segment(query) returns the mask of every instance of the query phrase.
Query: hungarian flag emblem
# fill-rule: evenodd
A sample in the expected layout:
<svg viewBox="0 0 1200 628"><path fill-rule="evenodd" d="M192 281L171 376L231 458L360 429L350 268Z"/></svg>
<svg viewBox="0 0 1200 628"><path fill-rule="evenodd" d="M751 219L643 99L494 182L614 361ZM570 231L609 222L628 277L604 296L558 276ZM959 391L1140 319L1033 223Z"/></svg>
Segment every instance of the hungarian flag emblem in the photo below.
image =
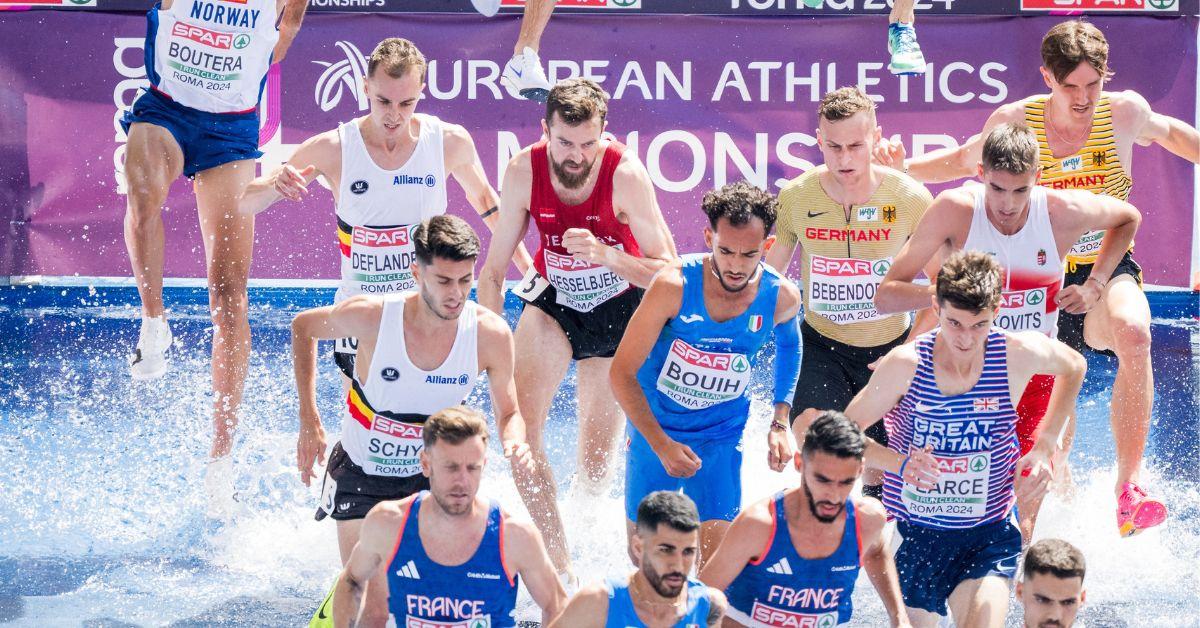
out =
<svg viewBox="0 0 1200 628"><path fill-rule="evenodd" d="M762 328L763 324L763 317L760 315L752 315L749 320L748 327L750 332L757 332Z"/></svg>

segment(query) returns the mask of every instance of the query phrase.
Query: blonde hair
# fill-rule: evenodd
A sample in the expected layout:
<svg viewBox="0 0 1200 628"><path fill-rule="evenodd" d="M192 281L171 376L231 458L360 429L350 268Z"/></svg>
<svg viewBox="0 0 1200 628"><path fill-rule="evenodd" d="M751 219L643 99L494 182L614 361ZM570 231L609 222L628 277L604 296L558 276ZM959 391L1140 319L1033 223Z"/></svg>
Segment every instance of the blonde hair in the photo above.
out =
<svg viewBox="0 0 1200 628"><path fill-rule="evenodd" d="M875 120L875 103L858 87L848 86L826 93L820 103L818 110L819 117L830 122L834 122L846 119L862 111L868 111L871 119Z"/></svg>
<svg viewBox="0 0 1200 628"><path fill-rule="evenodd" d="M393 37L385 39L378 44L372 52L368 60L368 77L373 76L378 68L392 78L402 78L410 69L418 68L420 80L424 83L427 66L426 58L413 43L406 39Z"/></svg>
<svg viewBox="0 0 1200 628"><path fill-rule="evenodd" d="M480 412L462 405L457 405L440 411L430 416L424 423L422 434L424 446L428 448L441 441L454 445L460 444L472 437L480 436L486 446L488 439L488 432L486 420Z"/></svg>

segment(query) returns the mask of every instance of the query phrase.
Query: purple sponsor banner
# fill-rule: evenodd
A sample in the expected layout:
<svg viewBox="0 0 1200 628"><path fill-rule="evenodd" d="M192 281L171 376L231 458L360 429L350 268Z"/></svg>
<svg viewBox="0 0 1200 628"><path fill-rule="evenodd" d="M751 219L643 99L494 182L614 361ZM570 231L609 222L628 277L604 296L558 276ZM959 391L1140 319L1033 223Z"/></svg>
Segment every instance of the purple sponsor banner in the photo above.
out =
<svg viewBox="0 0 1200 628"><path fill-rule="evenodd" d="M702 217L697 205L704 190L745 177L774 191L821 159L814 140L816 102L826 90L855 83L877 98L885 135L898 137L914 155L975 134L995 106L1046 90L1038 71L1040 38L1060 18L1045 16L1019 18L941 17L919 23L922 46L933 65L924 77L894 77L886 70L885 27L880 17L766 19L754 18L565 15L552 21L542 48L553 75L586 74L601 81L612 95L608 131L638 153L659 189L658 199L682 253L702 249ZM8 79L0 91L0 211L11 214L0 240L0 275L130 275L122 236L124 135L114 121L146 82L141 48L146 24L143 16L93 13L0 13L0 69ZM541 107L508 94L497 79L516 34L517 20L445 15L322 15L311 16L270 86L264 110L265 166L280 162L305 138L364 113L356 67L382 37L403 36L413 39L431 61L427 92L418 110L467 127L473 135L489 179L496 183L504 163L519 146L539 140ZM1196 109L1196 18L1094 17L1113 45L1111 90L1135 89L1158 111L1193 123ZM1145 213L1137 254L1150 283L1187 286L1193 226L1193 166L1157 147L1134 149L1132 201ZM307 203L278 202L257 219L254 278L334 278L338 261L331 195L316 184ZM190 184L182 179L172 189L164 217L167 233L167 277L203 277L203 251ZM455 184L450 185L451 212L467 216L487 236Z"/></svg>

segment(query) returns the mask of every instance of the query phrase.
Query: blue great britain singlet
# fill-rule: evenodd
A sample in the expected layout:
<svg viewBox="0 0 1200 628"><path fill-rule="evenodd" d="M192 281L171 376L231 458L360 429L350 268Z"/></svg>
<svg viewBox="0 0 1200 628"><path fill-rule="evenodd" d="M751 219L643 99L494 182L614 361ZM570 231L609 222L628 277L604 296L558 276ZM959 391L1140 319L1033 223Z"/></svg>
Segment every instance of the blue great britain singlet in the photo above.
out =
<svg viewBox="0 0 1200 628"><path fill-rule="evenodd" d="M1014 503L1014 475L1019 449L1016 433L1017 415L1010 397L1005 331L993 326L988 335L983 368L979 380L969 392L953 396L943 395L937 386L933 364L933 348L937 330L922 335L914 342L920 359L909 390L900 401L884 418L889 448L902 454L931 445L941 473L937 486L927 492L904 482L897 474L885 472L883 502L892 517L913 524L942 529L964 529L1006 518Z"/></svg>
<svg viewBox="0 0 1200 628"><path fill-rule="evenodd" d="M604 582L609 595L608 613L605 628L641 628L646 625L638 617L629 593L629 580L609 579ZM708 625L707 618L710 612L710 601L707 594L708 587L698 580L688 577L686 582L687 592L687 604L683 616L674 624L674 628L704 628Z"/></svg>
<svg viewBox="0 0 1200 628"><path fill-rule="evenodd" d="M425 552L419 536L419 513L422 502L430 494L423 490L414 500L402 526L395 553L388 565L387 578L389 590L388 609L397 626L408 628L512 628L517 624L513 616L518 588L518 576L508 573L503 560L503 514L497 502L491 502L484 534L474 555L462 565L445 566L432 561Z"/></svg>
<svg viewBox="0 0 1200 628"><path fill-rule="evenodd" d="M742 314L724 322L715 322L710 318L704 299L704 253L682 256L683 295L678 315L667 322L648 358L638 372L637 378L653 413L666 433L673 438L698 439L719 439L742 434L749 413L750 401L748 390L756 355L773 333L778 287L783 279L779 273L760 262L758 269L762 274L754 301Z"/></svg>
<svg viewBox="0 0 1200 628"><path fill-rule="evenodd" d="M759 560L747 564L725 591L730 605L727 615L745 625L785 628L806 626L825 627L848 622L852 614L852 595L860 566L860 543L858 531L858 520L852 499L846 500L844 528L840 544L831 555L818 559L805 559L798 554L788 527L782 490L773 497L771 506L773 533L771 540Z"/></svg>

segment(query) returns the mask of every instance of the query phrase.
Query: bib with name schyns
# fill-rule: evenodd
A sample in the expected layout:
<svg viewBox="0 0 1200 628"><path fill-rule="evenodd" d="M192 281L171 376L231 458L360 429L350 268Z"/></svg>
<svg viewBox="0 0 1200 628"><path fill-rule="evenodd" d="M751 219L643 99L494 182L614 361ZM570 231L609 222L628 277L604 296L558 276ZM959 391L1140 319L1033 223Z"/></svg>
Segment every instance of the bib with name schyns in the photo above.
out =
<svg viewBox="0 0 1200 628"><path fill-rule="evenodd" d="M809 310L839 325L873 321L888 318L876 310L874 304L875 293L891 265L892 257L872 260L850 258L832 258L811 254L807 285Z"/></svg>
<svg viewBox="0 0 1200 628"><path fill-rule="evenodd" d="M596 264L568 255L560 254L545 248L544 255L546 278L556 291L556 303L580 312L589 312L605 302L625 292L630 286L628 281L604 265ZM622 252L624 247L619 243L609 245Z"/></svg>
<svg viewBox="0 0 1200 628"><path fill-rule="evenodd" d="M356 294L384 294L409 290L415 286L411 268L415 260L415 248L410 235L415 225L405 225L394 227L354 226L351 233L348 271L352 292Z"/></svg>

